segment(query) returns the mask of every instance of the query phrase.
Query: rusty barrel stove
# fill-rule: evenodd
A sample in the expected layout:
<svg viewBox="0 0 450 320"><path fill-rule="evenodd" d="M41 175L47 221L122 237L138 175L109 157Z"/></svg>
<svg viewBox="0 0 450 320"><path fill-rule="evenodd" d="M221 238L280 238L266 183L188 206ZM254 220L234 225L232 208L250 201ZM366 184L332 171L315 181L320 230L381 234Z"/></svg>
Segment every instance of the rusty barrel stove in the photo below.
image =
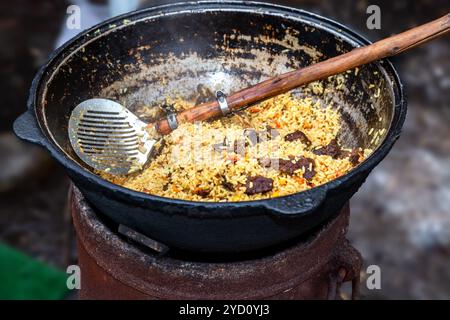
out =
<svg viewBox="0 0 450 320"><path fill-rule="evenodd" d="M81 270L81 299L332 299L339 298L340 283L347 281L353 281L353 296L357 295L362 260L360 255L348 242L345 237L349 220L349 209L348 204L334 217L323 226L311 232L308 236L277 250L264 251L252 256L220 262L204 261L197 254L190 262L189 255L171 254L170 250L164 254L153 251L144 245L131 241L117 232L117 226L110 228L90 206L79 191L74 186L69 195L71 211L77 235L79 263Z"/></svg>

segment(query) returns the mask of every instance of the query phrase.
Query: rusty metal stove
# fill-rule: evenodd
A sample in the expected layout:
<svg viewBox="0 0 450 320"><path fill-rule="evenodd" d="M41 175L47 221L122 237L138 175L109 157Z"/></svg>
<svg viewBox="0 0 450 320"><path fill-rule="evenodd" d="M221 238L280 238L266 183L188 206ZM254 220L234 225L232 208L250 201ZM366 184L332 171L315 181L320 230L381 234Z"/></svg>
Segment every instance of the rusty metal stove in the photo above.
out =
<svg viewBox="0 0 450 320"><path fill-rule="evenodd" d="M77 236L79 263L81 270L81 299L328 299L338 299L342 282L352 281L352 298L357 296L359 284L359 274L362 262L359 252L354 249L345 238L349 221L349 205L345 206L338 215L306 237L284 247L223 262L203 260L197 256L175 254L160 244L122 227L120 232L118 226L109 226L91 208L77 189L73 186L69 197L71 210ZM134 240L124 237L124 233ZM136 243L135 239L141 239L140 243Z"/></svg>

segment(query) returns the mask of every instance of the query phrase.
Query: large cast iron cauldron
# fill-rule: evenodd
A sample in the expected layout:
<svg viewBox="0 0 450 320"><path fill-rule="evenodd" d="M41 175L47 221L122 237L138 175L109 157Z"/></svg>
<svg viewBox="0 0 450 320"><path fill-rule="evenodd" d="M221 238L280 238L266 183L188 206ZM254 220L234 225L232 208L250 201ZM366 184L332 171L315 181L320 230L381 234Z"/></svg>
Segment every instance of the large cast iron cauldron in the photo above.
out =
<svg viewBox="0 0 450 320"><path fill-rule="evenodd" d="M272 199L247 202L209 203L176 200L135 192L110 183L93 174L76 156L70 146L67 131L68 118L73 108L83 100L95 97L111 98L121 102L131 109L144 104L153 104L169 96L191 97L199 84L228 93L271 76L343 53L368 42L360 36L336 22L304 11L262 3L217 1L169 5L130 13L103 23L81 34L57 50L36 76L31 88L27 112L17 119L14 128L19 137L44 146L66 169L72 180L96 209L117 222L128 226L170 246L190 250L208 252L231 252L252 250L271 246L293 238L316 226L333 214L355 193L371 171L386 155L399 135L406 111L406 104L402 87L396 72L388 61L367 65L358 72L346 73L347 78L330 80L330 86L340 86L341 90L320 94L316 98L339 105L343 120L340 139L348 148L358 146L375 149L374 153L354 170L335 180L305 192ZM385 129L383 136L377 141L368 134L370 128Z"/></svg>

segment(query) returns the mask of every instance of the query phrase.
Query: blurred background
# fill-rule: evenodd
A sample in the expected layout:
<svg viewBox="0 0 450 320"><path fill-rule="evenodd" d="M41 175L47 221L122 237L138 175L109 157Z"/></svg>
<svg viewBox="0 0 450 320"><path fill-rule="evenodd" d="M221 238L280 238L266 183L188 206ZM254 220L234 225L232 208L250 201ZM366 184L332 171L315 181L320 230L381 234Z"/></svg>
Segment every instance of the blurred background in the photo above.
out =
<svg viewBox="0 0 450 320"><path fill-rule="evenodd" d="M351 202L351 222L348 239L362 253L366 265L378 264L382 272L382 290L369 290L362 286L362 298L389 299L450 299L450 293L450 69L450 40L446 37L392 59L405 85L409 103L408 113L402 136L386 159L377 167ZM66 29L67 7L71 4L79 5L82 11L81 26L85 28L130 9L181 1L138 0L124 1L120 0L100 1L76 0L72 1L54 0L20 0L11 2L0 1L0 276L0 298L70 298L65 289L65 268L70 264L77 263L70 218L66 208L66 200L69 182L63 171L43 150L19 141L12 133L12 123L19 114L25 111L28 89L35 73L53 50L81 30ZM350 27L374 41L439 17L450 11L450 3L445 0L387 1L274 0L270 2L302 8L334 19ZM366 26L366 9L371 3L381 7L381 30L368 30ZM34 276L27 281L26 276L36 273L42 276L41 283ZM16 270L15 275L5 274L12 269Z"/></svg>

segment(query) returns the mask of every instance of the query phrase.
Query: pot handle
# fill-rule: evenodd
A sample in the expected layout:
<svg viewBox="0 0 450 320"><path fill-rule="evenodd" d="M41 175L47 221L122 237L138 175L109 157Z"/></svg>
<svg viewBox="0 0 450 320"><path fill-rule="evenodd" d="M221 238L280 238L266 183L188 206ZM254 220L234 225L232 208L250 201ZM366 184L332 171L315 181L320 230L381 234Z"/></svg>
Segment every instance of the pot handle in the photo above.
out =
<svg viewBox="0 0 450 320"><path fill-rule="evenodd" d="M44 135L43 135L34 115L33 111L28 110L21 115L14 121L13 128L14 133L21 139L47 148L47 141Z"/></svg>
<svg viewBox="0 0 450 320"><path fill-rule="evenodd" d="M327 192L326 188L318 188L320 189L308 190L304 191L298 195L288 196L281 197L272 199L266 202L263 206L270 212L276 215L299 215L306 214L319 208L325 200Z"/></svg>

